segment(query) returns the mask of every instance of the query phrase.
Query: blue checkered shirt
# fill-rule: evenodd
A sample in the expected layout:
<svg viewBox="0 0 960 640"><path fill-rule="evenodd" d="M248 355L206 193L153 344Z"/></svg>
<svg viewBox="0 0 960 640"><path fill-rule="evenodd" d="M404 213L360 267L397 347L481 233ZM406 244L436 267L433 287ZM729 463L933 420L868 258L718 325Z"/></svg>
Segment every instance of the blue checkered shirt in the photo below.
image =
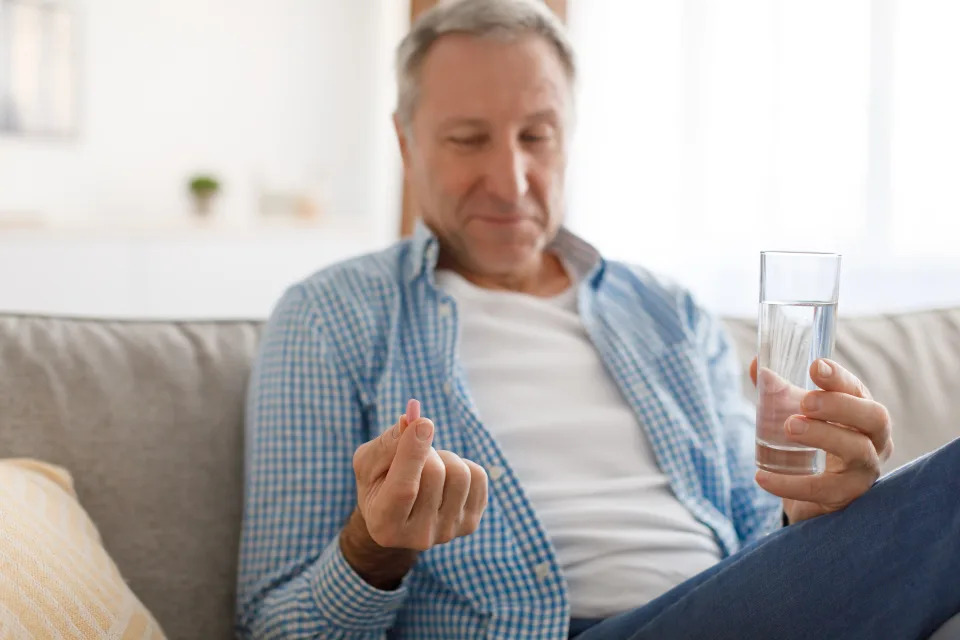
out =
<svg viewBox="0 0 960 640"><path fill-rule="evenodd" d="M250 384L247 411L245 502L239 569L237 628L241 638L426 638L442 640L480 638L566 638L570 612L566 587L553 547L495 438L479 420L457 356L458 322L456 303L434 284L438 247L436 238L421 223L413 236L383 251L328 267L287 290L266 325ZM646 432L658 462L678 499L713 532L724 555L780 526L780 503L753 482L753 410L742 396L739 363L718 321L699 307L687 292L641 269L602 259L588 244L562 229L552 247L587 274L578 285L578 305L585 329ZM477 532L424 552L397 590L381 591L363 581L343 558L337 536L357 502L352 457L356 448L394 424L411 396L421 400L424 414L437 424L434 445L504 473L490 482L489 503Z"/></svg>

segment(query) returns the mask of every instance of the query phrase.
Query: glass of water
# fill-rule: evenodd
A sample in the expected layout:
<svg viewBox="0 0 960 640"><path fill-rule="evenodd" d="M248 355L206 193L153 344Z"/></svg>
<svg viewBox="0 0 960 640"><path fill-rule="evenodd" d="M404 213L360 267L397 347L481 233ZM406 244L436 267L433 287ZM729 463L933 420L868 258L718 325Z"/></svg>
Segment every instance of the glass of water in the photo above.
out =
<svg viewBox="0 0 960 640"><path fill-rule="evenodd" d="M757 382L758 400L756 418L756 466L780 474L805 475L821 473L825 466L825 452L788 441L785 431L785 421L792 415L801 414L800 402L806 392L818 388L809 377L810 366L816 359L832 357L835 339L841 258L840 254L800 252L761 252L761 265L758 368Z"/></svg>

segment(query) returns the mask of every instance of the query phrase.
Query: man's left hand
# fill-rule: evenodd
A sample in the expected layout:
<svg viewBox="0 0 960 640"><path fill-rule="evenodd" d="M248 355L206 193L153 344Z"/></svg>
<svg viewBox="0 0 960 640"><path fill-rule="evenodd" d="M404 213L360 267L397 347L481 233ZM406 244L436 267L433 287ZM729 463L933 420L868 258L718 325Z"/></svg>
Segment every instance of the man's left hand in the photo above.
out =
<svg viewBox="0 0 960 640"><path fill-rule="evenodd" d="M787 438L792 442L824 450L826 454L825 472L817 475L793 476L758 470L756 480L763 489L783 499L785 513L792 523L840 510L867 491L880 476L880 466L893 452L892 427L889 413L883 405L873 400L871 394L858 378L831 360L820 359L811 364L810 379L823 390L805 392L801 402L802 415L791 416L784 425ZM749 371L756 386L757 359L753 360Z"/></svg>

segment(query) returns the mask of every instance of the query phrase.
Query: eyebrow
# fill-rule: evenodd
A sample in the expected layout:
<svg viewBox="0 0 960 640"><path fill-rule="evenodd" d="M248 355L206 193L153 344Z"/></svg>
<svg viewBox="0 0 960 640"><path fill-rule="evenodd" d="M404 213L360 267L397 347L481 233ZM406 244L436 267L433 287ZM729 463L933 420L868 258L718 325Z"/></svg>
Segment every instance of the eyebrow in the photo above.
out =
<svg viewBox="0 0 960 640"><path fill-rule="evenodd" d="M555 109L551 108L546 109L527 116L527 120L538 122L547 121L545 122L555 123L559 120L559 116Z"/></svg>
<svg viewBox="0 0 960 640"><path fill-rule="evenodd" d="M462 126L468 126L481 127L489 123L481 118L459 117L451 117L441 122L441 129L447 129ZM544 122L555 123L560 119L555 109L549 108L528 115L524 119L530 122Z"/></svg>
<svg viewBox="0 0 960 640"><path fill-rule="evenodd" d="M486 121L480 118L471 118L453 117L442 121L440 128L443 129L448 129L463 126L472 126L481 127L485 125Z"/></svg>

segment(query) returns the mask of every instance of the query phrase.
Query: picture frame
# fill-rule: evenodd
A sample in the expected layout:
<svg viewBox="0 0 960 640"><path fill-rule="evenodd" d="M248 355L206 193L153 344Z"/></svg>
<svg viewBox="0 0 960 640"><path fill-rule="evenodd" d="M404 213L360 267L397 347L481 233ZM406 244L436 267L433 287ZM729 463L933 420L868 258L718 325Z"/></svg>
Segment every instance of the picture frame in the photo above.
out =
<svg viewBox="0 0 960 640"><path fill-rule="evenodd" d="M0 0L0 135L18 135L63 138L77 136L79 120L79 78L78 67L79 35L77 11L73 4L64 0Z"/></svg>

